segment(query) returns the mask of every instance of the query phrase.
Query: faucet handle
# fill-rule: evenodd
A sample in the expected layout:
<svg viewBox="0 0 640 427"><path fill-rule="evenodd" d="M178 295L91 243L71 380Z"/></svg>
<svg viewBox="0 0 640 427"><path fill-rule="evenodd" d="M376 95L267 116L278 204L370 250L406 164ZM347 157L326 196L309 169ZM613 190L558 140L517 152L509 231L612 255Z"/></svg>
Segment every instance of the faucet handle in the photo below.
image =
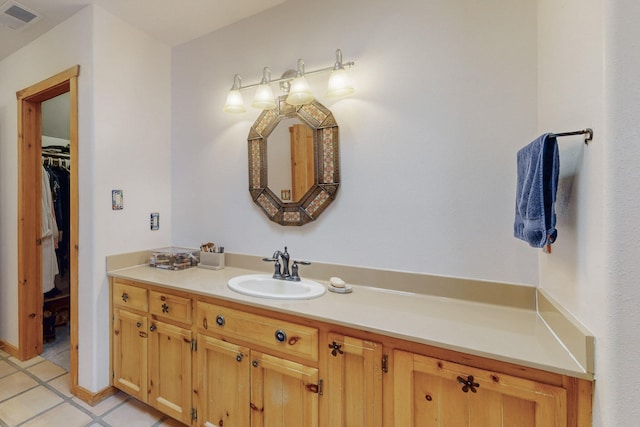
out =
<svg viewBox="0 0 640 427"><path fill-rule="evenodd" d="M292 269L291 276L291 280L296 281L300 281L301 279L298 273L298 264L303 265L310 265L311 263L312 262L304 261L294 260L291 269Z"/></svg>
<svg viewBox="0 0 640 427"><path fill-rule="evenodd" d="M281 265L277 257L273 257L275 258L263 258L263 261L268 262L274 262L274 271L273 278L278 279L282 278L281 269Z"/></svg>

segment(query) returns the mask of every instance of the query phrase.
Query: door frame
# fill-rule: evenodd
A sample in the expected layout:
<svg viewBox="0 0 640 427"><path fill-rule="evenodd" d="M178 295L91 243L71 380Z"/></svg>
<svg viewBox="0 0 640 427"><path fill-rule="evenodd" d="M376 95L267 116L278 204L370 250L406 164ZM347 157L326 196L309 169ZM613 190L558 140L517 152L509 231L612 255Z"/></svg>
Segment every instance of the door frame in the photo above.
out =
<svg viewBox="0 0 640 427"><path fill-rule="evenodd" d="M42 272L41 233L42 209L41 196L42 192L41 143L41 103L69 91L70 99L70 272L70 390L77 395L78 387L78 213L78 79L80 66L76 65L70 68L16 93L18 112L18 318L19 340L16 357L24 361L42 353L43 343L43 297L41 283Z"/></svg>

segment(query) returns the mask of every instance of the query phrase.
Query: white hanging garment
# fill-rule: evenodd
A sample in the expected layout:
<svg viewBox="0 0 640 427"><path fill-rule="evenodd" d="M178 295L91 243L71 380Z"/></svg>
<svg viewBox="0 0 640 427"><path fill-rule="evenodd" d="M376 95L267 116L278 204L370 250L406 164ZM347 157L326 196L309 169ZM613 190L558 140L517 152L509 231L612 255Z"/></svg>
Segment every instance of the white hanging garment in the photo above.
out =
<svg viewBox="0 0 640 427"><path fill-rule="evenodd" d="M54 283L55 277L59 272L57 258L55 250L56 243L58 240L58 229L53 208L53 203L48 171L42 166L42 247L42 293L47 292L54 288Z"/></svg>

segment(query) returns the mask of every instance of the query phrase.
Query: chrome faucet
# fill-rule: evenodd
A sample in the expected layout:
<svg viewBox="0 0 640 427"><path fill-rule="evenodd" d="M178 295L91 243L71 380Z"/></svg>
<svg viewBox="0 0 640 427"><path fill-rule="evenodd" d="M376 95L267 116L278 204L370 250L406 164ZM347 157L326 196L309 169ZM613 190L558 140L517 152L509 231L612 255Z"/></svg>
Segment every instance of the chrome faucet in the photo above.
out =
<svg viewBox="0 0 640 427"><path fill-rule="evenodd" d="M300 277L298 273L299 265L310 265L311 263L307 261L293 260L290 273L290 256L285 245L284 252L276 250L271 258L263 258L263 261L268 262L274 262L274 273L272 277L276 279L295 281L301 281ZM283 263L279 263L281 259Z"/></svg>

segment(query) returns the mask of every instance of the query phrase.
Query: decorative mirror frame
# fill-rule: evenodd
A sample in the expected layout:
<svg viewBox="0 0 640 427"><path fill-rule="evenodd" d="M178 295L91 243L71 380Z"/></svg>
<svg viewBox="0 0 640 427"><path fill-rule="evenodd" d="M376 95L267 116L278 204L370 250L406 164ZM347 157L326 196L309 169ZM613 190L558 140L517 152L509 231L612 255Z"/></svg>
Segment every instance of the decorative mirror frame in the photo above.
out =
<svg viewBox="0 0 640 427"><path fill-rule="evenodd" d="M285 226L299 226L315 220L335 198L340 184L339 159L339 139L338 126L330 110L315 100L309 104L296 107L285 102L286 96L280 96L276 109L263 111L250 129L248 140L249 180L249 190L253 200L264 212L270 220ZM298 118L313 130L314 162L314 184L298 201L284 202L268 187L267 138L281 121L286 118Z"/></svg>

